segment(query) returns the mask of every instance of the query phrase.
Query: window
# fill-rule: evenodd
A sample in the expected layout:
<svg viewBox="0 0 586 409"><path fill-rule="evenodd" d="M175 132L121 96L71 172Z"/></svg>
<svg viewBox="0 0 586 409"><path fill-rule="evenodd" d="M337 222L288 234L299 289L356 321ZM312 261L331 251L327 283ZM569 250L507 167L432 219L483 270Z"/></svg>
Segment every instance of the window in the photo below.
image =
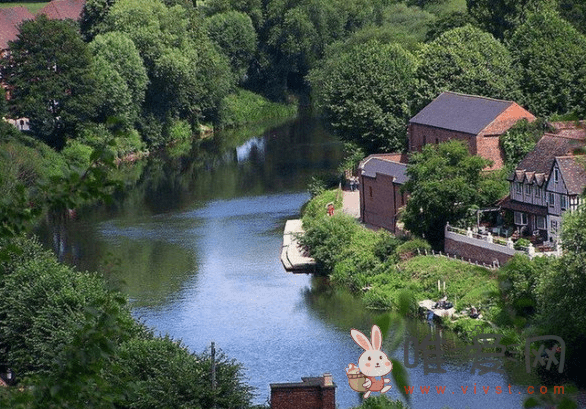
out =
<svg viewBox="0 0 586 409"><path fill-rule="evenodd" d="M522 194L522 183L518 182L514 185L516 185L516 193L521 194Z"/></svg>
<svg viewBox="0 0 586 409"><path fill-rule="evenodd" d="M541 216L536 216L536 228L538 229L545 230L546 228L546 224L545 217Z"/></svg>
<svg viewBox="0 0 586 409"><path fill-rule="evenodd" d="M527 225L527 215L526 213L518 212L514 212L514 223L517 225Z"/></svg>
<svg viewBox="0 0 586 409"><path fill-rule="evenodd" d="M560 205L562 210L563 210L567 209L568 205L568 200L567 196L563 195L560 195Z"/></svg>
<svg viewBox="0 0 586 409"><path fill-rule="evenodd" d="M559 179L559 172L558 168L555 168L554 171L554 182L557 183L558 183Z"/></svg>
<svg viewBox="0 0 586 409"><path fill-rule="evenodd" d="M372 186L369 186L369 197L373 198L371 197L373 197L373 193Z"/></svg>
<svg viewBox="0 0 586 409"><path fill-rule="evenodd" d="M549 198L548 203L549 201L549 206L551 207L555 206L555 194L553 193L549 193L548 196Z"/></svg>
<svg viewBox="0 0 586 409"><path fill-rule="evenodd" d="M557 233L558 229L558 225L557 221L552 220L551 223L551 232L555 234Z"/></svg>
<svg viewBox="0 0 586 409"><path fill-rule="evenodd" d="M528 184L526 184L525 187L525 194L527 195L531 195L531 192L532 186Z"/></svg>
<svg viewBox="0 0 586 409"><path fill-rule="evenodd" d="M537 198L541 198L541 189L537 186L536 185L535 192L535 197Z"/></svg>

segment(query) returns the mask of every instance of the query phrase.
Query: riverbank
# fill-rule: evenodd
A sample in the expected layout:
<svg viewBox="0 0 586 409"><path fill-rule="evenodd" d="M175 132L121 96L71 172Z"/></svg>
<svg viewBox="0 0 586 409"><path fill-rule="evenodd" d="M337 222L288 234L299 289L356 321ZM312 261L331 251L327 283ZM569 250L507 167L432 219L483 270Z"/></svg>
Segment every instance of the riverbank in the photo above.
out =
<svg viewBox="0 0 586 409"><path fill-rule="evenodd" d="M363 226L356 220L357 213L351 197L347 195L348 203L336 202L336 206L353 215L343 214L326 215L325 206L328 202L334 202L340 191L331 190L314 197L305 208L302 222L306 232L302 240L303 244L309 248L311 256L315 258L320 273L329 276L332 285L346 288L362 297L367 308L378 310L396 310L403 300L409 300L409 310L412 315L418 315L418 302L427 299L438 300L446 296L458 313L475 306L482 314L484 321L462 316L454 320L445 319L445 325L453 329L465 338L470 338L481 328L492 328L491 322L501 311L498 307L500 297L497 273L486 268L436 255L419 255L430 249L430 245L420 239L409 240L395 237L384 230L374 231Z"/></svg>

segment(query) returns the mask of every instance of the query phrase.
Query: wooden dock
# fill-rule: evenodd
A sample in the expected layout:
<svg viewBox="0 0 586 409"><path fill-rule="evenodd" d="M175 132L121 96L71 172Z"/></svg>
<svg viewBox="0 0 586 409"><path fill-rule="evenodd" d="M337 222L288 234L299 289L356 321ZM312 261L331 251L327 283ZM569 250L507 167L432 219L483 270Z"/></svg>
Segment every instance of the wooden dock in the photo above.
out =
<svg viewBox="0 0 586 409"><path fill-rule="evenodd" d="M315 271L316 262L313 258L309 257L306 251L299 243L297 239L298 236L303 234L302 221L298 219L288 220L286 223L283 236L283 243L281 251L281 261L286 271L296 273L311 273Z"/></svg>

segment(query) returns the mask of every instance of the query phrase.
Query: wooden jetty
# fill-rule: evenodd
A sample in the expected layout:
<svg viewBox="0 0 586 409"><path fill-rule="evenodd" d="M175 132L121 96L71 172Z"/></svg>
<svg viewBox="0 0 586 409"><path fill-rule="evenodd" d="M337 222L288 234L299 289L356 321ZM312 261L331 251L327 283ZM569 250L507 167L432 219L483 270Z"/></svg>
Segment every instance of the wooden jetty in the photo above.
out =
<svg viewBox="0 0 586 409"><path fill-rule="evenodd" d="M309 273L314 272L316 263L314 259L309 256L304 248L299 243L297 237L303 234L302 221L298 219L288 220L286 223L283 236L283 243L281 251L281 261L286 271L296 273Z"/></svg>

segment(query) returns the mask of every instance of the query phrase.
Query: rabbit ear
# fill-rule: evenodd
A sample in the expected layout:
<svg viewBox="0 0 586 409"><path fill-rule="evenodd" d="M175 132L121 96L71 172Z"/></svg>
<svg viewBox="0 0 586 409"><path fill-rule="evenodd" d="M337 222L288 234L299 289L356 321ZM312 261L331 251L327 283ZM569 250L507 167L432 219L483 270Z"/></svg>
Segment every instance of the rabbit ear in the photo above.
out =
<svg viewBox="0 0 586 409"><path fill-rule="evenodd" d="M382 335L380 330L378 326L374 325L372 328L371 334L372 340L372 345L375 350L380 350L382 343Z"/></svg>
<svg viewBox="0 0 586 409"><path fill-rule="evenodd" d="M369 350L373 349L369 339L361 332L357 330L353 329L351 329L351 335L357 344L365 350Z"/></svg>

